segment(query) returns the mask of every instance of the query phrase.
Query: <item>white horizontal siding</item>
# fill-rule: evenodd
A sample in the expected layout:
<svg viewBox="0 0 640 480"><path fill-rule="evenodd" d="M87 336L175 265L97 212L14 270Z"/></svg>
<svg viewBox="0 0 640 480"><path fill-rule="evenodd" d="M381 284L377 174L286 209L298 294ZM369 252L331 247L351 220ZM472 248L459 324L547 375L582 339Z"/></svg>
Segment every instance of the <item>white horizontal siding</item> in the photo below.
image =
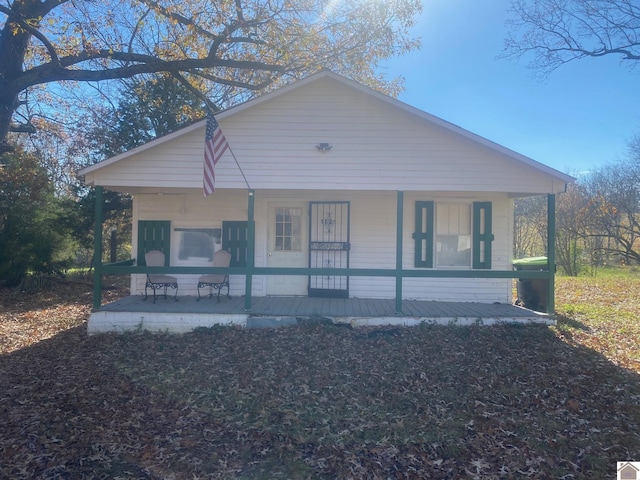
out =
<svg viewBox="0 0 640 480"><path fill-rule="evenodd" d="M397 196L395 192L309 192L297 190L275 192L263 190L255 194L256 248L255 264L259 267L267 265L268 204L296 204L302 207L304 215L308 215L309 201L349 201L351 208L351 236L350 267L355 268L375 268L394 269L396 261L396 204ZM221 227L223 220L243 220L247 218L247 192L219 191L213 197L203 198L200 192L194 190L161 195L153 194L141 194L134 197L133 251L137 252L137 220L170 220L173 227ZM506 195L475 196L469 195L464 198L453 194L425 192L406 194L404 198L403 240L403 269L414 269L414 214L416 201L455 202L492 201L493 232L495 237L492 248L492 269L507 270L511 268L511 202ZM471 279L405 278L403 282L403 297L407 299L495 303L511 302L511 279ZM395 298L395 279L391 277L350 277L350 296L364 298ZM178 275L180 295L196 295L197 275ZM252 284L252 293L256 296L266 296L268 277L255 275ZM231 295L236 296L245 294L245 277L235 274L231 279ZM134 294L143 294L145 275L135 275L132 284Z"/></svg>
<svg viewBox="0 0 640 480"><path fill-rule="evenodd" d="M352 237L351 266L355 268L395 268L396 256L395 244L396 220L396 194L390 192L361 198L352 203ZM436 202L446 202L461 201L468 204L474 201L491 201L494 239L492 247L492 269L497 270L511 270L511 202L506 196L472 197L461 199L454 195L413 194L404 197L403 240L403 269L414 269L414 244L412 238L415 228L414 223L415 201L432 200ZM511 301L511 279L477 279L405 278L403 282L403 298L408 299L450 301L470 301L488 303L498 302L507 303ZM352 297L375 298L393 298L395 294L395 279L387 277L351 277L350 282L350 292Z"/></svg>
<svg viewBox="0 0 640 480"><path fill-rule="evenodd" d="M511 303L511 297L510 290L512 281L501 279L448 279L427 278L423 279L405 279L403 286L403 295L405 299L427 300L461 302L496 303Z"/></svg>
<svg viewBox="0 0 640 480"><path fill-rule="evenodd" d="M216 175L219 189L246 188L235 158L240 165L251 187L257 189L298 189L302 183L309 189L317 190L448 191L538 193L561 191L565 186L557 178L462 136L379 99L330 78L325 78L251 107L223 116L219 121L235 156L228 150L217 165ZM95 171L88 176L87 181L106 186L171 188L198 188L202 185L204 123L202 127ZM333 147L328 153L321 153L314 147L320 143L329 143Z"/></svg>
<svg viewBox="0 0 640 480"><path fill-rule="evenodd" d="M137 253L137 224L139 220L171 220L172 237L171 242L173 252L176 246L173 229L182 227L199 228L221 228L223 220L246 220L248 207L246 191L227 192L223 195L218 195L215 201L210 197L204 198L201 192L187 191L182 192L175 191L161 195L145 193L134 196L133 208L132 251ZM180 296L185 295L196 296L198 275L188 275L182 274L177 276ZM230 294L236 297L245 293L245 275L230 275ZM131 293L138 295L143 295L146 275L132 275ZM252 283L252 289L259 292L263 290L262 278L254 277ZM256 242L264 242L264 237L261 232L256 231ZM204 294L209 290L203 289L200 294ZM171 264L175 263L172 257Z"/></svg>

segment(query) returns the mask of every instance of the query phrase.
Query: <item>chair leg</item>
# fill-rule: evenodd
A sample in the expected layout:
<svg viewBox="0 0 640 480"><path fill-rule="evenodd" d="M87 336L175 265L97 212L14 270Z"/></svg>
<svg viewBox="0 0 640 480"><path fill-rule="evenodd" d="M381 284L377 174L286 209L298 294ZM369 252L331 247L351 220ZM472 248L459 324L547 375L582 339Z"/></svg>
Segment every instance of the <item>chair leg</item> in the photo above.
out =
<svg viewBox="0 0 640 480"><path fill-rule="evenodd" d="M169 286L173 287L175 285L174 301L178 301L177 295L179 290L177 284L167 284L161 283L155 284L151 282L145 283L145 289L144 300L146 301L148 298L148 288L151 288L153 291L153 302L155 305L158 295L157 290L163 288L165 289L159 293L164 297L165 300L168 299L168 290Z"/></svg>
<svg viewBox="0 0 640 480"><path fill-rule="evenodd" d="M220 302L221 290L225 285L227 286L227 297L230 298L229 293L229 288L228 284L221 284L216 283L214 284L210 284L204 285L209 287L209 293L207 296L211 299L213 299L213 296L216 295L217 300L218 304ZM198 296L197 301L199 301L202 297L200 292L200 288L205 288L199 284L198 287ZM215 289L215 293L214 292Z"/></svg>

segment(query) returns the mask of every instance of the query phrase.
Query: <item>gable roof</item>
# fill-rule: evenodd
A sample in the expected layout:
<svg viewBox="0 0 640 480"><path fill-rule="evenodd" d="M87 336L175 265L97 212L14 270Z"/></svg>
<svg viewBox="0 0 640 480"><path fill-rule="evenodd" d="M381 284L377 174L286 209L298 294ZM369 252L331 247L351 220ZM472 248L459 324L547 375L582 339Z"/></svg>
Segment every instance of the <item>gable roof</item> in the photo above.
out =
<svg viewBox="0 0 640 480"><path fill-rule="evenodd" d="M255 98L216 114L217 119L223 126L226 119L232 119L246 111L272 102L311 85L329 80L336 82L341 86L372 98L385 105L402 112L451 134L462 140L478 146L538 172L552 177L558 183L566 184L574 180L572 177L460 127L405 103L376 91L359 83L327 70L323 70L317 73L271 92ZM152 149L180 139L200 130L204 131L206 120L202 120L189 126L118 155L79 170L78 174L85 176L102 169L119 163Z"/></svg>

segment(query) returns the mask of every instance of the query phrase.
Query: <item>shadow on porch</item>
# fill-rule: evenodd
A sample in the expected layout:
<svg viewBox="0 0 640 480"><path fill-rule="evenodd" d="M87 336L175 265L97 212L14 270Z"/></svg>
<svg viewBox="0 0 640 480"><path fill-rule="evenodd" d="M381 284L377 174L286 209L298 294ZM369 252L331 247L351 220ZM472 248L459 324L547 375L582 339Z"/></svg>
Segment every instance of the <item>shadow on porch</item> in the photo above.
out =
<svg viewBox="0 0 640 480"><path fill-rule="evenodd" d="M321 317L336 323L354 326L415 325L422 323L464 325L504 323L536 323L551 324L555 323L551 316L509 304L495 304L402 300L403 312L395 313L395 299L335 298L287 297L255 297L251 299L252 310L248 313L244 308L244 297L222 298L219 304L215 299L204 298L197 302L197 297L184 296L175 301L171 298L158 298L155 304L150 299L145 301L142 296L129 296L109 304L104 305L89 318L88 333L142 329L183 333L198 327L209 327L215 325L237 325L251 328L272 327L296 324L302 319Z"/></svg>

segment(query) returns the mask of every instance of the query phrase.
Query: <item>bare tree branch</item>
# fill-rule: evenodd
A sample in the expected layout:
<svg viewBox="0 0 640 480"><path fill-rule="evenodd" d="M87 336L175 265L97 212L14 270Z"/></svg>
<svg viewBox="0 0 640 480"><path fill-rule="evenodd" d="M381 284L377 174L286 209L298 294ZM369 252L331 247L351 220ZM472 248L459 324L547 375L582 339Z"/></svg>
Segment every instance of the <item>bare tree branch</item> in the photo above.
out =
<svg viewBox="0 0 640 480"><path fill-rule="evenodd" d="M376 62L415 48L420 44L408 34L422 5L419 0L390 0L384 3L343 0L334 6L329 16L323 3L312 0L238 0L220 2L155 0L72 0L20 0L0 5L0 151L11 148L7 135L14 125L17 109L25 109L15 102L24 91L34 91L30 98L46 102L47 84L56 83L62 87L80 82L104 82L163 72L173 75L189 88L213 93L218 101L228 102L232 98L244 98L279 81L327 67L385 91L397 91L398 81L386 81L375 72Z"/></svg>
<svg viewBox="0 0 640 480"><path fill-rule="evenodd" d="M640 61L640 4L634 0L512 0L508 25L511 31L505 42L503 57L531 57L530 66L545 76L566 63L588 57L595 58L609 56L616 56L623 60Z"/></svg>

